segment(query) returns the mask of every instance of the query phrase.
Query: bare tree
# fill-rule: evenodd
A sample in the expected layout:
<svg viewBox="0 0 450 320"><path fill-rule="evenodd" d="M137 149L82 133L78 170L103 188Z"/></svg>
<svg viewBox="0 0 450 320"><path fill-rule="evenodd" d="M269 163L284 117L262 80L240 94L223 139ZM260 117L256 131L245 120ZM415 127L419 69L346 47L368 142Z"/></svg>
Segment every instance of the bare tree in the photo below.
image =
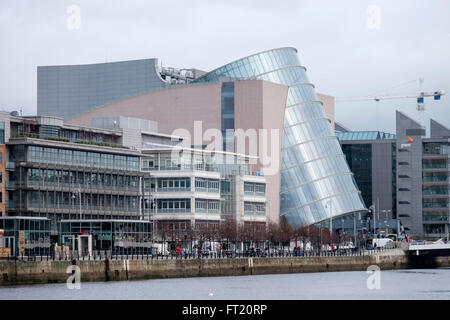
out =
<svg viewBox="0 0 450 320"><path fill-rule="evenodd" d="M236 221L232 220L226 220L226 221L222 223L219 227L219 233L221 241L227 240L226 241L226 247L228 251L230 247L229 244L230 242L234 244L234 246L236 245L237 235L237 226Z"/></svg>

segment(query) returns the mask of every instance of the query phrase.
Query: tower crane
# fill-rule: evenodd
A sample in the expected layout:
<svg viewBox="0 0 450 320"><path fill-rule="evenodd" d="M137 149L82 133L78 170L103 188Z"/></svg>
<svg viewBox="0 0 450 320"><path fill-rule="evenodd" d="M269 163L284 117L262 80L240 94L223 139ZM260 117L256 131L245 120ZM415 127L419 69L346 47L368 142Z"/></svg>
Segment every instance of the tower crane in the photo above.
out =
<svg viewBox="0 0 450 320"><path fill-rule="evenodd" d="M434 97L434 100L440 100L441 96L446 94L446 90L440 90L432 92L423 92L423 85L424 79L419 77L419 79L410 81L396 86L389 89L388 90L407 84L412 82L419 81L419 92L415 94L414 93L410 94L396 95L388 95L368 96L349 98L336 99L335 103L336 102L346 102L369 101L373 100L377 102L381 100L402 99L406 99L415 98L417 102L417 108L419 115L419 122L422 127L424 124L424 112L425 108L424 99L426 97Z"/></svg>

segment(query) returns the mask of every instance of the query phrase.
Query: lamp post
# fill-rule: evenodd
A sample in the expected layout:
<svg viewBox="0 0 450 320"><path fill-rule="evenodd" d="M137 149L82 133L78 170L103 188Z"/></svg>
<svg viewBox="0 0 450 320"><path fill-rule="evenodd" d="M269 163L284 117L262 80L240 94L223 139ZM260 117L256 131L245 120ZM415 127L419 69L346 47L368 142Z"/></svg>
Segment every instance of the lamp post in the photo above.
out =
<svg viewBox="0 0 450 320"><path fill-rule="evenodd" d="M375 206L374 204L369 207L370 211L371 210L373 218L374 224L374 237L376 233L376 219ZM370 227L370 217L369 219L369 229Z"/></svg>
<svg viewBox="0 0 450 320"><path fill-rule="evenodd" d="M82 217L82 212L81 199L82 201L81 193L81 189L80 184L79 186L76 193L74 193L73 192L72 199L75 199L77 195L79 198L79 216L81 221Z"/></svg>
<svg viewBox="0 0 450 320"><path fill-rule="evenodd" d="M273 233L274 232L270 231L270 236L269 251L269 256L271 255L272 251L271 249L273 241Z"/></svg>
<svg viewBox="0 0 450 320"><path fill-rule="evenodd" d="M391 210L382 210L383 215L385 223L386 230L386 234L388 234L387 221L390 214Z"/></svg>
<svg viewBox="0 0 450 320"><path fill-rule="evenodd" d="M332 243L332 231L333 227L332 222L332 203L331 199L330 199L325 206L325 207L329 207L330 211L330 240L330 246Z"/></svg>

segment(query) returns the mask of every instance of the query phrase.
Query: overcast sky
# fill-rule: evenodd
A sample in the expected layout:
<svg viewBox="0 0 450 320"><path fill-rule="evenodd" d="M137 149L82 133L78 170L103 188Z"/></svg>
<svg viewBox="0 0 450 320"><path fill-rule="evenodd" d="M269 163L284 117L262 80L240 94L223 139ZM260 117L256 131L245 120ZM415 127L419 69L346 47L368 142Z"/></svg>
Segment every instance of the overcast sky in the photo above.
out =
<svg viewBox="0 0 450 320"><path fill-rule="evenodd" d="M0 0L0 108L8 111L22 108L24 116L36 113L36 66L41 65L80 64L148 58L159 58L165 66L195 68L209 70L241 57L276 47L292 46L298 49L301 62L306 67L310 82L314 83L317 91L340 98L366 96L424 76L424 90L450 89L450 0L413 1L349 0L312 1L292 0L263 1L259 0L239 0L217 1L213 0L115 1L74 0L68 1ZM414 118L418 118L414 99L370 102L336 103L336 119L354 130L381 130L393 132L395 128L395 109L399 109ZM450 98L446 96L439 102L426 100L426 124L430 116L450 127ZM80 7L80 28L68 28L68 20L72 15L66 11L71 4ZM418 93L418 83L411 84L386 93Z"/></svg>

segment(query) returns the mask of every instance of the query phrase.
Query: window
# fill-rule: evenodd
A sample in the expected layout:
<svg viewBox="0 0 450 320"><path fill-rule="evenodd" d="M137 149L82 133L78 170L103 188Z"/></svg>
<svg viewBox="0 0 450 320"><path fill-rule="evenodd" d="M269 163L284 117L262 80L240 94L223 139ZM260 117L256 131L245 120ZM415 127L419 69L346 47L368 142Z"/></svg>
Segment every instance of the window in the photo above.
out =
<svg viewBox="0 0 450 320"><path fill-rule="evenodd" d="M128 163L128 170L133 171L138 171L139 169L139 158L137 157L127 157Z"/></svg>
<svg viewBox="0 0 450 320"><path fill-rule="evenodd" d="M253 202L244 202L244 214L249 214L264 215L265 213L265 203Z"/></svg>
<svg viewBox="0 0 450 320"><path fill-rule="evenodd" d="M208 192L219 192L219 181L217 180L208 180Z"/></svg>
<svg viewBox="0 0 450 320"><path fill-rule="evenodd" d="M60 151L61 163L64 164L68 165L72 165L72 150L68 150L62 149Z"/></svg>
<svg viewBox="0 0 450 320"><path fill-rule="evenodd" d="M208 212L217 213L219 212L219 201L209 200L208 201Z"/></svg>
<svg viewBox="0 0 450 320"><path fill-rule="evenodd" d="M0 122L0 144L5 144L5 124L4 122Z"/></svg>
<svg viewBox="0 0 450 320"><path fill-rule="evenodd" d="M265 193L265 184L255 184L254 189L255 187L255 193L260 195L264 195Z"/></svg>
<svg viewBox="0 0 450 320"><path fill-rule="evenodd" d="M439 198L423 199L423 208L448 208L449 206L449 201L447 197L445 198Z"/></svg>
<svg viewBox="0 0 450 320"><path fill-rule="evenodd" d="M423 168L435 169L444 168L444 169L447 168L447 159L423 159Z"/></svg>
<svg viewBox="0 0 450 320"><path fill-rule="evenodd" d="M247 194L264 195L265 193L265 185L266 184L245 182L244 185L244 193Z"/></svg>
<svg viewBox="0 0 450 320"><path fill-rule="evenodd" d="M445 224L424 224L424 233L429 234L443 234L445 231Z"/></svg>
<svg viewBox="0 0 450 320"><path fill-rule="evenodd" d="M114 168L117 170L125 170L127 169L126 160L127 157L125 156L115 155L114 158Z"/></svg>
<svg viewBox="0 0 450 320"><path fill-rule="evenodd" d="M188 212L190 211L190 199L159 199L158 198L157 203L158 212L163 213L167 212L167 213Z"/></svg>
<svg viewBox="0 0 450 320"><path fill-rule="evenodd" d="M87 163L89 167L99 168L100 166L100 153L88 152Z"/></svg>
<svg viewBox="0 0 450 320"><path fill-rule="evenodd" d="M195 178L195 187L196 191L206 191L207 187L207 180L205 179L199 178Z"/></svg>
<svg viewBox="0 0 450 320"><path fill-rule="evenodd" d="M104 168L109 169L113 169L114 167L114 158L112 154L101 154L101 167Z"/></svg>
<svg viewBox="0 0 450 320"><path fill-rule="evenodd" d="M197 199L195 201L195 207L197 212L206 212L207 210L207 200L203 200Z"/></svg>
<svg viewBox="0 0 450 320"><path fill-rule="evenodd" d="M43 148L43 162L53 164L58 164L58 149L54 148ZM41 160L38 161L41 162Z"/></svg>
<svg viewBox="0 0 450 320"><path fill-rule="evenodd" d="M423 194L426 195L448 195L448 185L443 185L445 186L436 185L438 186L424 186L423 189Z"/></svg>
<svg viewBox="0 0 450 320"><path fill-rule="evenodd" d="M265 213L265 204L263 203L257 203L256 206L256 211L259 213Z"/></svg>
<svg viewBox="0 0 450 320"><path fill-rule="evenodd" d="M189 191L190 187L190 179L188 178L176 178L172 179L168 178L164 178L162 179L158 179L158 191L164 192L171 191Z"/></svg>
<svg viewBox="0 0 450 320"><path fill-rule="evenodd" d="M447 143L435 142L431 142L427 143L424 143L423 146L423 152L424 154L437 155L442 154L440 155L448 154L448 145Z"/></svg>
<svg viewBox="0 0 450 320"><path fill-rule="evenodd" d="M28 161L31 162L39 162L43 161L42 156L42 147L30 146L28 149Z"/></svg>
<svg viewBox="0 0 450 320"><path fill-rule="evenodd" d="M87 152L81 151L74 151L74 164L78 166L86 166L86 164Z"/></svg>

